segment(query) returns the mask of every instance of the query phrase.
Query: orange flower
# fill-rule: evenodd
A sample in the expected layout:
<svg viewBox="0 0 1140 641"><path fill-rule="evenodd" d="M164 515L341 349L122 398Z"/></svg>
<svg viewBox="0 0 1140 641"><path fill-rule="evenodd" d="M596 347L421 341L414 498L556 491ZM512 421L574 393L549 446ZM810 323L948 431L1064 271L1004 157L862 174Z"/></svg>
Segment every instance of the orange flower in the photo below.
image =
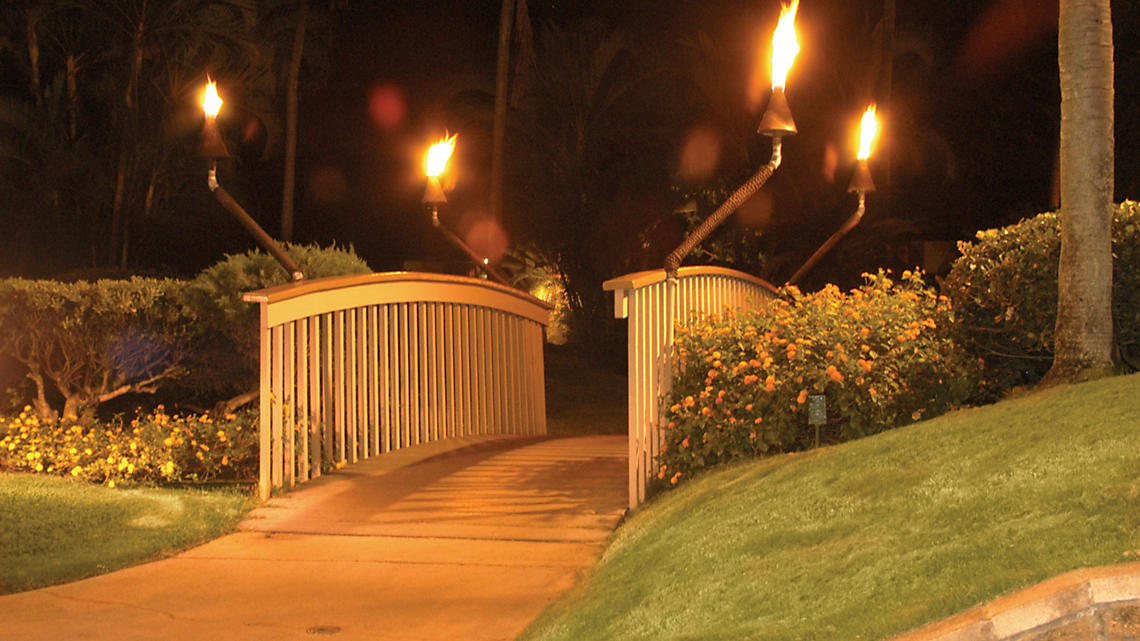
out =
<svg viewBox="0 0 1140 641"><path fill-rule="evenodd" d="M712 411L711 408L710 408L706 406L701 409L701 414L705 416L706 416L710 415Z"/></svg>
<svg viewBox="0 0 1140 641"><path fill-rule="evenodd" d="M797 404L803 404L806 402L808 395L808 389L802 389L797 398Z"/></svg>
<svg viewBox="0 0 1140 641"><path fill-rule="evenodd" d="M832 365L827 367L826 373L831 380L838 382L842 382L844 379L843 375L841 374L835 366Z"/></svg>
<svg viewBox="0 0 1140 641"><path fill-rule="evenodd" d="M745 385L749 385L759 380L758 376L752 374L748 374L743 378L743 382Z"/></svg>
<svg viewBox="0 0 1140 641"><path fill-rule="evenodd" d="M672 485L676 485L683 473L679 472L678 472L671 478L670 482Z"/></svg>
<svg viewBox="0 0 1140 641"><path fill-rule="evenodd" d="M690 442L689 437L687 437L681 442L682 447L687 448L690 446Z"/></svg>
<svg viewBox="0 0 1140 641"><path fill-rule="evenodd" d="M769 375L765 381L766 390L770 392L774 390L776 381L774 376Z"/></svg>
<svg viewBox="0 0 1140 641"><path fill-rule="evenodd" d="M870 372L872 368L872 362L861 358L857 360L857 364L866 372Z"/></svg>

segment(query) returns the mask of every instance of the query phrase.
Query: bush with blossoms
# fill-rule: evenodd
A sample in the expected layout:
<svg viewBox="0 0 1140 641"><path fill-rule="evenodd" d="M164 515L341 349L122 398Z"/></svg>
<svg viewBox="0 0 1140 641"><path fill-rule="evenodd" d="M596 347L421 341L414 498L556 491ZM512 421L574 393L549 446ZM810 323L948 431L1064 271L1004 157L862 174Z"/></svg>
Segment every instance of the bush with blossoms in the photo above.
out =
<svg viewBox="0 0 1140 641"><path fill-rule="evenodd" d="M256 477L258 462L258 414L250 411L226 415L216 419L203 415L170 415L160 406L154 411L129 420L120 417L105 423L84 423L70 417L50 422L41 421L29 406L15 418L0 417L0 470L31 472L70 476L113 486L130 482L169 483L197 482L221 479L247 483Z"/></svg>
<svg viewBox="0 0 1140 641"><path fill-rule="evenodd" d="M906 271L897 280L882 272L864 275L863 286L845 293L834 286L807 295L790 286L777 298L757 307L744 308L719 316L710 316L676 329L673 390L666 401L667 417L663 450L655 464L658 486L671 487L694 471L727 461L807 448L814 444L817 430L808 421L809 398L819 394L826 405L825 422L820 427L821 443L842 442L934 416L963 403L975 390L978 364L953 341L953 312L949 300L925 286L921 273Z"/></svg>

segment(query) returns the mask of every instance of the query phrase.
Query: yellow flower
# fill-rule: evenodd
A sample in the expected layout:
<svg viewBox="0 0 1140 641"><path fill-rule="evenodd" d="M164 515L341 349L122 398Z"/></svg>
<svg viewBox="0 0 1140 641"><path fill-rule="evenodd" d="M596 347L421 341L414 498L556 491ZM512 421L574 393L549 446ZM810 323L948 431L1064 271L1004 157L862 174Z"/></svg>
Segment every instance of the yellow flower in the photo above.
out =
<svg viewBox="0 0 1140 641"><path fill-rule="evenodd" d="M82 475L83 470L81 466L75 465L77 466L73 467L70 471L70 475L78 477L81 473Z"/></svg>

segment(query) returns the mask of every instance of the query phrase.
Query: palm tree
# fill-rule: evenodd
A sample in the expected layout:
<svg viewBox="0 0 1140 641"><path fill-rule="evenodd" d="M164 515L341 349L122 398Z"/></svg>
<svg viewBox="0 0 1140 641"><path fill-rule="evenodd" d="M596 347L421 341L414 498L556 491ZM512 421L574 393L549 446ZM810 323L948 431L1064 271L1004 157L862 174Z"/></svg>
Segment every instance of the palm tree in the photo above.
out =
<svg viewBox="0 0 1140 641"><path fill-rule="evenodd" d="M679 77L660 66L651 66L619 35L596 23L547 27L537 39L531 91L523 109L512 115L512 150L506 161L505 222L515 240L532 241L557 261L575 331L594 331L606 326L610 308L601 287L602 280L624 272L642 251L637 232L663 211L669 211L671 161L688 101Z"/></svg>
<svg viewBox="0 0 1140 641"><path fill-rule="evenodd" d="M264 39L273 51L273 57L286 66L283 91L285 103L284 144L284 159L280 224L280 235L282 240L290 242L293 238L295 215L297 132L300 85L303 61L307 58L313 58L313 45L328 39L330 29L328 17L331 12L348 4L346 0L327 0L327 11L313 10L308 0L271 0L263 3L260 30Z"/></svg>
<svg viewBox="0 0 1140 641"><path fill-rule="evenodd" d="M107 259L125 269L129 242L130 221L141 211L153 205L156 185L168 155L164 153L164 124L172 110L171 98L180 99L179 93L154 91L156 87L171 87L173 79L194 77L208 69L217 70L243 66L253 55L250 31L253 15L252 0L102 0L92 6L92 17L102 18L113 36L118 60L123 62L126 73L117 79L122 101L113 107L114 123L119 139Z"/></svg>
<svg viewBox="0 0 1140 641"><path fill-rule="evenodd" d="M1061 199L1061 250L1058 272L1058 308L1053 365L1043 383L1071 382L1097 377L1110 372L1113 334L1111 311L1112 277L1111 233L1114 180L1114 66L1110 0L1060 0L1058 57L1062 101L1060 167Z"/></svg>

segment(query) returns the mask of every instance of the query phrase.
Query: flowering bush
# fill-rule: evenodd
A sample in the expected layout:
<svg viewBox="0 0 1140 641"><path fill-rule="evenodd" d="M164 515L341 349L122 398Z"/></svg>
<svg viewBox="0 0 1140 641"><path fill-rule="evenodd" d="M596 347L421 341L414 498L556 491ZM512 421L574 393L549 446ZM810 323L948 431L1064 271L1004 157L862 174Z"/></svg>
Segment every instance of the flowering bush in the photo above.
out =
<svg viewBox="0 0 1140 641"><path fill-rule="evenodd" d="M67 475L110 484L126 481L174 482L207 480L217 478L248 480L256 476L258 430L256 413L247 412L215 421L207 416L170 416L160 406L156 411L127 422L120 420L104 425L86 425L67 418L56 422L42 422L28 407L15 418L0 418L0 469Z"/></svg>
<svg viewBox="0 0 1140 641"><path fill-rule="evenodd" d="M980 231L975 241L958 243L963 256L955 262L945 283L945 291L952 300L959 318L963 346L985 362L985 375L982 390L984 400L991 400L1014 386L1035 383L1051 367L1057 308L1057 273L1060 249L1060 221L1057 213L1048 212L1006 227ZM1113 318L1119 354L1137 368L1140 364L1140 278L1140 202L1125 201L1114 208L1112 241L1113 259Z"/></svg>
<svg viewBox="0 0 1140 641"><path fill-rule="evenodd" d="M926 288L919 273L904 272L898 282L882 272L865 276L866 284L845 294L832 285L814 294L803 294L791 286L768 305L704 319L676 330L673 392L669 400L664 449L657 462L657 479L664 485L675 484L691 471L735 458L782 452L808 444L807 403L810 395L825 395L827 416L822 436L829 441L851 439L936 415L962 402L973 391L975 364L951 339L952 311L948 300Z"/></svg>

